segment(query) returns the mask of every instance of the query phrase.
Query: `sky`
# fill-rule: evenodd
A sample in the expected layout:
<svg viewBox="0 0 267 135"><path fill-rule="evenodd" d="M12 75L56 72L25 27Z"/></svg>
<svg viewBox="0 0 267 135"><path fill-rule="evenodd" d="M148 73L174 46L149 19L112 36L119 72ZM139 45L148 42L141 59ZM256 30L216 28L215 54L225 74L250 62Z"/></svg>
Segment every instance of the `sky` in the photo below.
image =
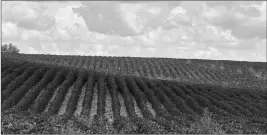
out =
<svg viewBox="0 0 267 135"><path fill-rule="evenodd" d="M17 46L21 53L38 54L79 55L108 56L156 57L196 59L230 60L243 61L259 61L266 62L266 1L207 1L135 1L49 1L2 1L2 44L11 43Z"/></svg>

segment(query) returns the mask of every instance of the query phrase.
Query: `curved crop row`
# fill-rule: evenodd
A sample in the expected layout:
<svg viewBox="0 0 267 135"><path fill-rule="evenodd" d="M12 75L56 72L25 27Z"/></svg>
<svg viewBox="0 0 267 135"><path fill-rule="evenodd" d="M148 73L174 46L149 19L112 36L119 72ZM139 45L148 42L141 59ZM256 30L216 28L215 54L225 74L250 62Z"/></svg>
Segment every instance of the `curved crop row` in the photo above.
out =
<svg viewBox="0 0 267 135"><path fill-rule="evenodd" d="M189 109L188 108L188 107L185 103L183 99L178 95L174 92L172 91L174 90L170 89L172 88L165 85L163 84L165 83L160 82L157 84L161 87L159 88L162 88L166 95L169 97L173 104L177 105L176 106L181 112L193 115L195 115L195 113ZM184 98L188 96L186 96L182 98ZM173 107L175 107L174 105Z"/></svg>
<svg viewBox="0 0 267 135"><path fill-rule="evenodd" d="M195 99L198 101L199 105L201 105L203 108L208 107L208 109L212 112L216 114L219 114L228 113L224 111L216 106L212 104L212 101L217 102L214 98L210 99L208 98L212 96L210 95L205 93L194 88L187 86L191 91L192 89L192 93L193 91L195 95Z"/></svg>
<svg viewBox="0 0 267 135"><path fill-rule="evenodd" d="M256 109L257 110L255 107L250 104L245 103L239 100L238 99L237 97L233 98L230 98L232 97L228 95L230 95L235 96L232 94L231 93L230 89L228 92L224 92L214 91L214 93L221 97L226 101L228 101L228 103L232 103L230 104L236 108L239 108L236 110L240 110L239 112L245 115L250 116L253 114L251 113L256 111L252 111Z"/></svg>
<svg viewBox="0 0 267 135"><path fill-rule="evenodd" d="M229 113L224 111L227 111L219 106L217 106L223 103L220 99L219 101L218 98L214 98L209 92L200 88L194 88L190 86L187 85L182 87L186 87L189 89L183 89L185 90L198 101L198 99L200 99L201 98L203 101L203 105L208 105L208 108L213 112L219 114L227 114ZM198 95L200 98L197 97ZM223 106L225 105L224 103Z"/></svg>
<svg viewBox="0 0 267 135"><path fill-rule="evenodd" d="M146 82L151 89L153 89L153 91L158 98L162 104L171 115L178 116L180 115L180 113L176 108L176 107L169 99L165 94L161 89L160 87L157 87L155 83L151 81L148 81Z"/></svg>
<svg viewBox="0 0 267 135"><path fill-rule="evenodd" d="M30 89L40 81L43 76L43 74L48 70L44 68L41 68L35 72L29 79L28 77L28 80L24 82L24 84L17 89L11 94L9 98L6 99L3 103L1 108L4 110L9 108L16 104L17 104L29 89Z"/></svg>
<svg viewBox="0 0 267 135"><path fill-rule="evenodd" d="M144 72L148 74L145 75L151 78L157 78L159 76L157 70L156 72L156 67L152 65L154 64L150 62L152 61L149 61L145 60L144 64L143 62L144 66Z"/></svg>
<svg viewBox="0 0 267 135"><path fill-rule="evenodd" d="M20 76L25 70L28 66L29 65L24 65L24 66L16 68L11 72L13 73L8 74L5 78L1 79L1 93L5 91L7 86L11 81L15 79L15 77Z"/></svg>
<svg viewBox="0 0 267 135"><path fill-rule="evenodd" d="M43 94L39 96L41 97L36 100L32 110L35 114L40 112L44 111L44 110L56 88L58 87L65 78L65 74L64 70L61 70L56 76L53 80L54 81L51 81L45 89L46 90L42 93Z"/></svg>
<svg viewBox="0 0 267 135"><path fill-rule="evenodd" d="M1 70L1 78L5 78L8 74L10 74L16 69L20 67L24 67L22 66L26 64L18 64L20 65L16 64L10 64L12 65L7 65L7 68L3 70Z"/></svg>
<svg viewBox="0 0 267 135"><path fill-rule="evenodd" d="M29 108L33 102L37 97L42 89L50 82L51 82L54 77L57 70L58 69L53 68L49 70L48 70L39 82L33 87L29 90L21 100L16 106L17 109L21 110L25 110Z"/></svg>
<svg viewBox="0 0 267 135"><path fill-rule="evenodd" d="M112 102L112 109L115 122L117 120L119 120L120 114L120 107L121 107L117 94L118 96L118 91L117 91L118 89L117 84L116 84L114 76L108 75L107 78L108 85L108 89L111 94Z"/></svg>
<svg viewBox="0 0 267 135"><path fill-rule="evenodd" d="M54 115L59 111L60 107L63 102L64 98L68 91L68 89L75 81L77 76L75 72L73 71L69 71L67 75L66 74L66 78L63 83L62 81L62 86L61 84L57 94L55 98L51 103L48 109L48 114L50 115ZM60 74L57 74L57 76L60 76Z"/></svg>
<svg viewBox="0 0 267 135"><path fill-rule="evenodd" d="M85 114L89 112L87 111L91 109L91 105L93 100L93 96L95 83L95 77L94 73L89 73L88 76L86 87L86 91L84 100L83 105L82 115L83 114Z"/></svg>
<svg viewBox="0 0 267 135"><path fill-rule="evenodd" d="M128 114L130 118L136 118L138 117L136 113L135 113L133 100L130 94L127 86L125 82L125 78L122 76L116 76L116 82L118 86L118 91L119 89L120 93L122 93L125 103L125 104L127 111Z"/></svg>
<svg viewBox="0 0 267 135"><path fill-rule="evenodd" d="M201 96L200 94L196 94L195 91L192 90L194 89L189 86L187 84L184 89L188 94L196 100L201 107L206 108L204 107L209 107L211 104L207 98L204 97L206 96Z"/></svg>
<svg viewBox="0 0 267 135"><path fill-rule="evenodd" d="M165 76L163 70L162 72L162 67L161 69L160 65L157 60L152 60L152 61L148 61L149 64L151 62L151 67L155 67L156 71L156 75L159 77L164 77ZM147 70L149 70L148 68Z"/></svg>
<svg viewBox="0 0 267 135"><path fill-rule="evenodd" d="M239 112L238 111L234 109L223 101L218 101L214 98L210 96L206 97L211 100L210 101L213 103L213 104L219 108L221 108L230 113L234 115L239 115Z"/></svg>
<svg viewBox="0 0 267 135"><path fill-rule="evenodd" d="M190 108L189 107L186 103L185 101L185 97L189 96L187 95L178 87L171 85L167 86L170 87L171 90L168 95L170 97L172 97L174 103L176 103L176 105L182 112L190 114L194 114L196 112L192 112L194 111Z"/></svg>
<svg viewBox="0 0 267 135"><path fill-rule="evenodd" d="M172 67L169 67L168 63L164 61L160 60L162 61L159 61L159 64L162 69L163 69L165 77L175 78L178 76L173 74L172 75L171 70L174 70L170 68Z"/></svg>
<svg viewBox="0 0 267 135"><path fill-rule="evenodd" d="M98 94L97 110L97 114L102 116L103 114L104 116L105 110L105 101L107 89L106 90L105 80L106 76L101 74L98 78L97 82Z"/></svg>
<svg viewBox="0 0 267 135"><path fill-rule="evenodd" d="M149 102L151 103L153 109L155 110L156 114L156 115L161 116L163 116L165 113L162 107L161 106L161 105L155 94L154 94L152 90L150 90L145 82L145 81L140 78L135 78L135 80L141 91L145 93Z"/></svg>
<svg viewBox="0 0 267 135"><path fill-rule="evenodd" d="M3 104L3 101L9 97L17 88L23 84L25 80L31 76L37 69L37 67L28 67L24 72L23 74L22 74L14 80L7 86L6 90L1 93L1 101Z"/></svg>
<svg viewBox="0 0 267 135"><path fill-rule="evenodd" d="M126 82L128 86L130 91L135 98L139 108L140 108L142 112L144 117L147 118L152 118L152 114L151 113L148 109L146 105L147 99L146 101L146 97L142 91L140 90L135 81L132 77L126 77Z"/></svg>
<svg viewBox="0 0 267 135"><path fill-rule="evenodd" d="M194 94L194 93L184 86L181 85L180 87L180 91L181 90L186 94L188 94L184 97L183 97L188 106L190 106L194 111L200 115L203 113L203 110L195 99L198 97ZM181 91L180 92L181 94Z"/></svg>
<svg viewBox="0 0 267 135"><path fill-rule="evenodd" d="M234 107L230 105L232 104L227 104L226 100L227 102L227 100L223 98L220 94L219 95L215 93L217 92L218 93L221 91L212 90L208 92L207 93L206 91L201 88L197 89L201 91L201 92L205 92L210 96L206 96L213 104L219 108L220 108L230 113L231 114L236 115L240 114L240 111L237 110L233 108Z"/></svg>
<svg viewBox="0 0 267 135"><path fill-rule="evenodd" d="M85 72L79 72L77 80L75 84L74 85L74 90L73 90L70 98L68 104L65 114L65 117L68 118L73 115L73 114L77 108L76 107L79 99L79 95L80 97L82 87L85 82L87 78L86 74L87 75Z"/></svg>

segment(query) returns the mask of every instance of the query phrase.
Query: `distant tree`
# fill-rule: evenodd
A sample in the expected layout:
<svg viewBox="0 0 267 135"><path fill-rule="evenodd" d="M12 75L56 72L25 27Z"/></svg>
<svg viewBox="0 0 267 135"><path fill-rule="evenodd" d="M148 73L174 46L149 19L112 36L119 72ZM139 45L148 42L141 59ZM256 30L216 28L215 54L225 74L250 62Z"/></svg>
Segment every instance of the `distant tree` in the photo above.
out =
<svg viewBox="0 0 267 135"><path fill-rule="evenodd" d="M6 52L15 53L19 53L20 50L14 45L10 43L8 44L1 45L1 52Z"/></svg>

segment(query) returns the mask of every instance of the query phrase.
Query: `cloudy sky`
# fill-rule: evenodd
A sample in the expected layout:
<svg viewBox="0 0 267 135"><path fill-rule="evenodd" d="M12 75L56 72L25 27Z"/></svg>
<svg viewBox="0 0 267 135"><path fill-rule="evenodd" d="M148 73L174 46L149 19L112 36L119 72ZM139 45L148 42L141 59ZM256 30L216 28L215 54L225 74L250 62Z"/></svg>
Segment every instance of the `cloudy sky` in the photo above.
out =
<svg viewBox="0 0 267 135"><path fill-rule="evenodd" d="M225 60L266 61L266 1L260 1L255 2L245 1L233 2L229 1L225 2L222 1L218 2L212 1L208 2L200 1L196 2L190 1L178 1L138 2L125 2L127 1L107 2L103 1L95 2L91 1L87 2L83 1L59 2L52 1L42 2L16 2L2 1L2 44L10 42L14 44L20 49L22 53L29 53L83 55L125 56L158 57L206 59Z"/></svg>

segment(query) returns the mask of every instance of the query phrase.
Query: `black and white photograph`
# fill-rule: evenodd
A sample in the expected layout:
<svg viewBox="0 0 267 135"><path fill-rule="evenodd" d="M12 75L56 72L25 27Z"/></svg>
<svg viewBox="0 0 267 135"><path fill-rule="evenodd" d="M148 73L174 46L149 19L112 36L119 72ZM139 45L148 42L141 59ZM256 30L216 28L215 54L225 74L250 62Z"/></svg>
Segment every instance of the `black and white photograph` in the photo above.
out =
<svg viewBox="0 0 267 135"><path fill-rule="evenodd" d="M1 130L1 134L267 134L267 87L266 24L266 1L125 1L11 1L1 1Z"/></svg>

